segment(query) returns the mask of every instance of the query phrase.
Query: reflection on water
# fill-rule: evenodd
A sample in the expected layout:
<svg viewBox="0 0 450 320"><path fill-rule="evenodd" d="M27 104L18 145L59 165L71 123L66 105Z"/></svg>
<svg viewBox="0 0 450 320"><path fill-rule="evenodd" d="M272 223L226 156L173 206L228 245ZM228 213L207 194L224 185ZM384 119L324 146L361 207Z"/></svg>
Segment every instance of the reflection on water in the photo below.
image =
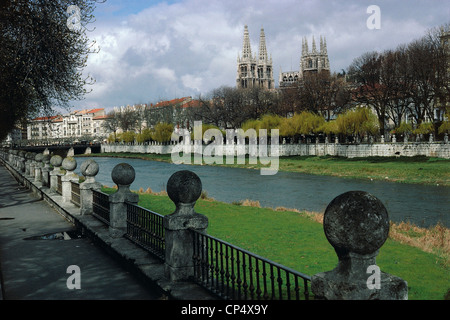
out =
<svg viewBox="0 0 450 320"><path fill-rule="evenodd" d="M107 158L102 157L88 158L77 158L78 165L75 171L78 172L82 162L88 159L94 159L101 168L95 179L105 185L112 186L111 172L115 165L122 162L126 162L133 166L136 172L136 178L131 187L133 191L141 188L145 190L149 187L154 191L164 190L169 177L176 171L187 169L193 171L200 177L203 187L211 198L225 202L230 202L248 199L260 201L261 206L275 208L280 206L304 210L323 212L328 204L337 196L344 192L358 190L369 192L381 200L387 208L391 220L396 222L408 220L420 226L429 226L441 221L446 227L450 227L449 217L450 199L450 187L403 184L379 181L371 181L285 172L279 172L275 175L261 176L259 170L208 166L178 165L162 162L133 159Z"/></svg>

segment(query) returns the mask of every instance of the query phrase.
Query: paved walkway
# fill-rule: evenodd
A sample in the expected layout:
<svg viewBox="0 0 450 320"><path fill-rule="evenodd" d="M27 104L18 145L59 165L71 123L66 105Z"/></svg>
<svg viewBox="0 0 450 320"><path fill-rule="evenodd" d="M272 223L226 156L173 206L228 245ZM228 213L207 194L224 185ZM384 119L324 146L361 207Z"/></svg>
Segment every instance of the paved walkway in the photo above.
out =
<svg viewBox="0 0 450 320"><path fill-rule="evenodd" d="M108 255L88 238L76 238L69 240L24 240L28 238L64 231L74 230L73 225L67 221L45 202L35 198L32 193L20 186L5 168L0 163L0 275L1 285L0 300L21 299L25 300L40 299L55 299L60 300L77 299L88 300L105 299L110 300L123 299L159 299L158 295L149 291L131 274L126 271L118 262ZM79 283L73 273L67 273L67 268L72 265L79 266ZM81 289L69 289L67 284L80 284Z"/></svg>

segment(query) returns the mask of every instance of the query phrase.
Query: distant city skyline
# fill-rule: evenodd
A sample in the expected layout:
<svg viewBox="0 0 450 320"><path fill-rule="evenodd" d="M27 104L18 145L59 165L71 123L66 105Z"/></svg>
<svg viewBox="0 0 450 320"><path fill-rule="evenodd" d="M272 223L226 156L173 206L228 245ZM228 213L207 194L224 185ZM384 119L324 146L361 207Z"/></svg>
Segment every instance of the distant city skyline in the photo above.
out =
<svg viewBox="0 0 450 320"><path fill-rule="evenodd" d="M320 36L326 36L331 72L340 72L348 67L354 59L366 52L394 49L399 45L408 43L425 35L428 30L450 22L450 3L438 0L424 1L416 0L380 1L350 0L346 1L328 0L295 1L291 0L243 1L193 0L167 1L108 0L104 3L99 3L94 13L96 21L88 27L95 30L87 33L100 49L100 53L90 55L84 73L96 79L96 83L86 88L93 91L86 95L84 100L74 101L72 110L100 107L109 110L116 106L140 103L150 103L187 96L195 98L223 85L234 87L236 79L236 60L242 49L244 25L248 26L252 48L257 51L260 29L264 27L267 49L273 59L273 72L277 88L279 71L299 70L303 37L311 42L313 35L317 42ZM371 14L366 11L371 4L380 7L380 29L368 29L367 22Z"/></svg>

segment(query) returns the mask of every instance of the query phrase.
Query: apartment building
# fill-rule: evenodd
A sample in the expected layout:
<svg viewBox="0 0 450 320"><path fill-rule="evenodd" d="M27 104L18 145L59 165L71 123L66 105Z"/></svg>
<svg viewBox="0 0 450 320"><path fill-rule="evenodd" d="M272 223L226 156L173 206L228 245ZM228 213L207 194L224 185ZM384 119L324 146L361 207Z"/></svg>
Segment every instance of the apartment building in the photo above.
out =
<svg viewBox="0 0 450 320"><path fill-rule="evenodd" d="M106 132L102 124L106 118L105 110L102 108L98 108L94 109L87 109L79 111L74 111L64 115L59 115L48 117L40 117L30 120L30 121L27 127L27 139L32 140L38 139L39 140L51 139L78 138L88 137L99 138L106 136L110 132Z"/></svg>

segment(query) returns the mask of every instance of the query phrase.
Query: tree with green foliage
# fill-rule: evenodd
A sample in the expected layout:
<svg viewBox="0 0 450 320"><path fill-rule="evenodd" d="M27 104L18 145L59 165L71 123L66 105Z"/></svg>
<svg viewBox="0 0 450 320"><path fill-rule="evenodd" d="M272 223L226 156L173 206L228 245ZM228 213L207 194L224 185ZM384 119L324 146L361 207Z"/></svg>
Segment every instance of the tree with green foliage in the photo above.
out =
<svg viewBox="0 0 450 320"><path fill-rule="evenodd" d="M415 134L430 134L434 132L434 127L433 123L429 122L423 122L412 132Z"/></svg>
<svg viewBox="0 0 450 320"><path fill-rule="evenodd" d="M135 137L136 135L134 131L125 131L127 132L123 132L120 136L122 141L126 143L131 143L135 141Z"/></svg>
<svg viewBox="0 0 450 320"><path fill-rule="evenodd" d="M401 122L399 126L396 128L395 128L394 132L397 134L404 135L408 135L412 133L413 131L413 129L411 123Z"/></svg>
<svg viewBox="0 0 450 320"><path fill-rule="evenodd" d="M145 128L142 132L136 135L136 140L138 143L142 143L147 142L151 140L152 140L152 135L154 134L154 130L147 128Z"/></svg>
<svg viewBox="0 0 450 320"><path fill-rule="evenodd" d="M353 110L349 110L343 114L339 115L336 120L337 133L347 136L359 136L361 139L365 134L371 135L375 135L379 130L379 124L377 116L374 115L369 108L365 107L359 107Z"/></svg>
<svg viewBox="0 0 450 320"><path fill-rule="evenodd" d="M447 120L443 121L441 125L439 127L438 132L439 134L450 133L450 122L448 114L447 117L446 115Z"/></svg>
<svg viewBox="0 0 450 320"><path fill-rule="evenodd" d="M174 128L173 124L169 123L158 123L155 127L151 137L154 141L161 142L166 142L171 141L171 137L174 130Z"/></svg>
<svg viewBox="0 0 450 320"><path fill-rule="evenodd" d="M300 113L297 113L292 117L284 120L280 127L280 136L287 136L306 135L313 134L321 131L318 129L321 128L325 122L325 118L312 112L304 111Z"/></svg>

